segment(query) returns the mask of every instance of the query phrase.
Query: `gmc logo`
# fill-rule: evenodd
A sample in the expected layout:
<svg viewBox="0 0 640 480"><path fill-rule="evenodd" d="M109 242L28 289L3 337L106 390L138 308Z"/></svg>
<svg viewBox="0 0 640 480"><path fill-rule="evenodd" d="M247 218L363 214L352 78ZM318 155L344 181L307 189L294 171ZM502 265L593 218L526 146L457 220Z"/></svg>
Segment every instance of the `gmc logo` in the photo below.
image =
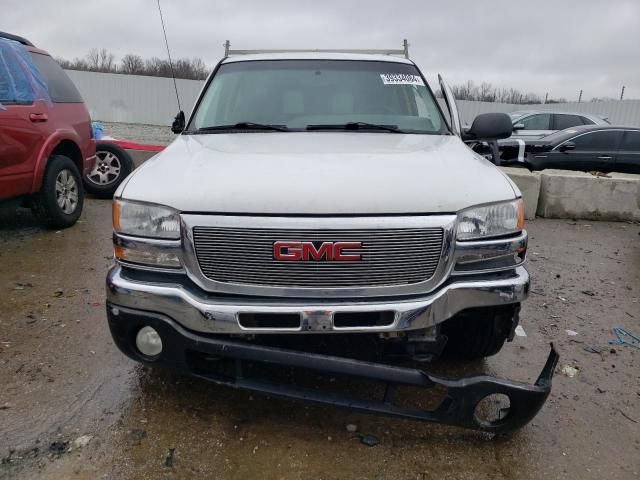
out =
<svg viewBox="0 0 640 480"><path fill-rule="evenodd" d="M363 242L305 242L283 241L276 241L273 245L273 259L280 261L361 261L361 253L344 253L345 250L361 249Z"/></svg>

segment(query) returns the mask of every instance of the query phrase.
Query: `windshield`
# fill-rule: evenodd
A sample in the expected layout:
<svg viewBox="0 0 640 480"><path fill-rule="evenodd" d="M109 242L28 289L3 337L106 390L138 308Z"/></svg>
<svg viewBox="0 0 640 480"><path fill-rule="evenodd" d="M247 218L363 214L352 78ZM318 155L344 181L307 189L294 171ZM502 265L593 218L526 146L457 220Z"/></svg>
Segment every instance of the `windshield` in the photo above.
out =
<svg viewBox="0 0 640 480"><path fill-rule="evenodd" d="M448 132L434 98L414 65L392 62L329 60L277 60L273 61L246 61L222 64L212 79L189 125L189 131L236 125L258 124L282 127L286 130L321 130L325 127L335 129L346 124L354 124L362 130L381 125L409 133L440 134ZM392 131L379 129L380 133Z"/></svg>

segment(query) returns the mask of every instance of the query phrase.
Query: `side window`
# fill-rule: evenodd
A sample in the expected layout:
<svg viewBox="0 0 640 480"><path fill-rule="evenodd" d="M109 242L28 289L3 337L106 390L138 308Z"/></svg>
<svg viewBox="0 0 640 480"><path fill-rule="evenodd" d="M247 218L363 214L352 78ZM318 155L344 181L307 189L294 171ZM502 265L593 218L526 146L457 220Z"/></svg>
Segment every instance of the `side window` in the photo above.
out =
<svg viewBox="0 0 640 480"><path fill-rule="evenodd" d="M580 117L583 123L583 124L588 125L596 124L592 120L586 117L582 116L583 117Z"/></svg>
<svg viewBox="0 0 640 480"><path fill-rule="evenodd" d="M13 80L11 77L8 69L2 60L2 58L0 55L0 104L8 104L17 103L17 100L15 90L13 87Z"/></svg>
<svg viewBox="0 0 640 480"><path fill-rule="evenodd" d="M39 71L47 84L50 96L52 101L58 103L82 103L83 100L75 86L60 66L50 56L36 53L32 53L32 58L35 65Z"/></svg>
<svg viewBox="0 0 640 480"><path fill-rule="evenodd" d="M615 151L619 142L621 131L601 131L599 132L588 133L572 139L576 146L576 151L589 151L608 152Z"/></svg>
<svg viewBox="0 0 640 480"><path fill-rule="evenodd" d="M518 121L515 123L524 125L524 130L550 130L550 124L551 114L537 114Z"/></svg>
<svg viewBox="0 0 640 480"><path fill-rule="evenodd" d="M640 131L627 131L624 133L624 137L621 150L636 152L640 152Z"/></svg>
<svg viewBox="0 0 640 480"><path fill-rule="evenodd" d="M33 99L33 93L27 88L25 88L28 84L26 75L17 62L10 56L5 57L0 49L0 104L4 104L8 105L13 104L27 105L32 103Z"/></svg>
<svg viewBox="0 0 640 480"><path fill-rule="evenodd" d="M583 125L582 117L576 115L558 114L554 114L555 128L557 130L562 130L576 126Z"/></svg>

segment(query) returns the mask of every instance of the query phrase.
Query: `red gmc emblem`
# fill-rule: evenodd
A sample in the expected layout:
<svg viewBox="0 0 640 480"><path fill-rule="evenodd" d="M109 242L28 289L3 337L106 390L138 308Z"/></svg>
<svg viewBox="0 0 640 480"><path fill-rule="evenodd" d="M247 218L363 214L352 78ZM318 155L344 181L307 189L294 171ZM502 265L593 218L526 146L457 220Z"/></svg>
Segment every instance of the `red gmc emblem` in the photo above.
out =
<svg viewBox="0 0 640 480"><path fill-rule="evenodd" d="M273 245L273 259L281 261L361 261L361 254L352 250L362 248L362 242L314 242L276 241ZM351 252L345 252L346 249Z"/></svg>

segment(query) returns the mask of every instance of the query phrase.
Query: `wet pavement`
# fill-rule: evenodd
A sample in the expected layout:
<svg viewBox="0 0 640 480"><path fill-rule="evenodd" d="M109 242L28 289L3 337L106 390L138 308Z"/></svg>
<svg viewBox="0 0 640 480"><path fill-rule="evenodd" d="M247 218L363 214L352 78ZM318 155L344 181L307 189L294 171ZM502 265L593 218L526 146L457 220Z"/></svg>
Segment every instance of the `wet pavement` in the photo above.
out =
<svg viewBox="0 0 640 480"><path fill-rule="evenodd" d="M526 336L518 336L495 357L475 363L435 363L434 370L452 374L485 372L521 381L534 381L544 362L551 340L562 354L550 398L538 416L526 427L509 437L492 439L486 435L455 428L366 415L268 398L216 386L184 376L142 367L124 357L111 342L104 311L104 276L111 261L110 202L88 198L80 223L61 232L42 230L27 210L16 211L16 204L0 204L0 478L87 479L155 479L166 478L271 479L495 479L632 479L640 476L640 349L609 345L616 324L640 334L640 224L548 220L530 222L529 268L534 281L530 299L523 305L522 324ZM577 369L573 378L561 372L566 365ZM408 392L409 400L420 403L417 392ZM336 388L355 389L354 384L340 385Z"/></svg>

